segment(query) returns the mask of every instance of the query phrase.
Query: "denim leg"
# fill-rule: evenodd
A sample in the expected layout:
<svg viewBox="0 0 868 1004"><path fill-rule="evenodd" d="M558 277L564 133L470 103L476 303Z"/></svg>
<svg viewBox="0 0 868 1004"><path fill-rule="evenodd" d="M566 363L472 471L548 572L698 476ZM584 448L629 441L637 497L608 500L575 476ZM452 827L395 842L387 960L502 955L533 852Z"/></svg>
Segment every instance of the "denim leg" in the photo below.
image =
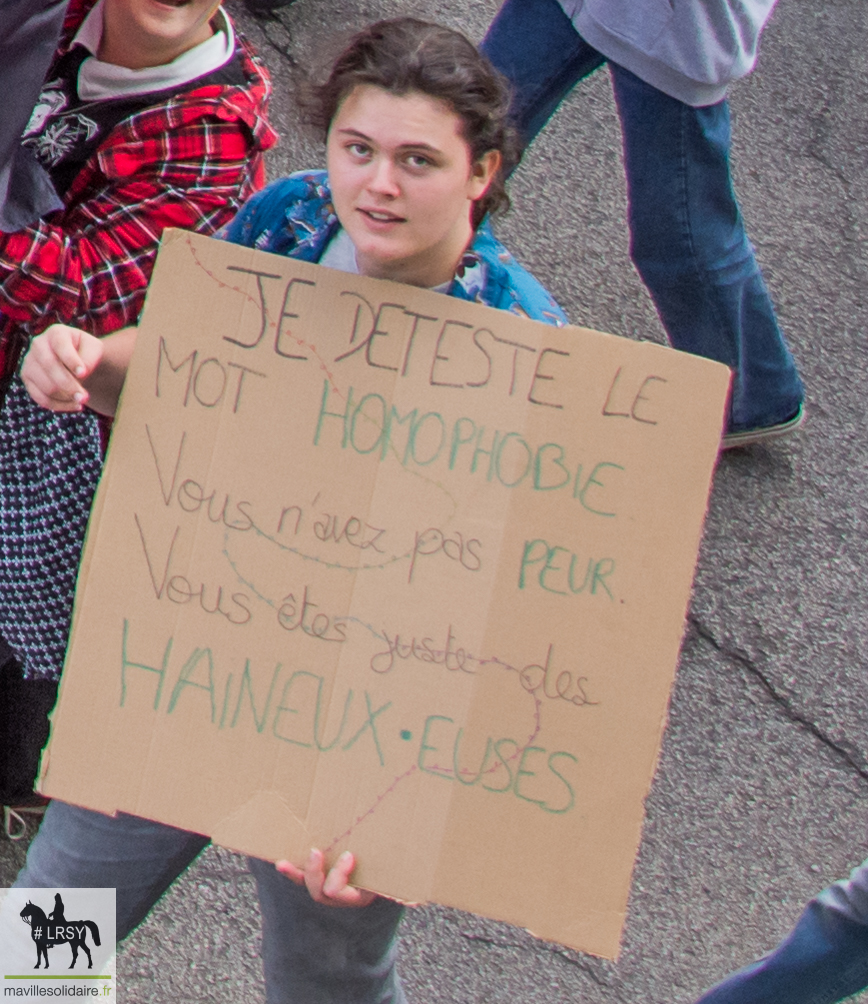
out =
<svg viewBox="0 0 868 1004"><path fill-rule="evenodd" d="M772 953L729 977L701 997L697 1004L832 1004L868 987L868 861L851 873L850 879L833 884L808 904L791 932Z"/></svg>
<svg viewBox="0 0 868 1004"><path fill-rule="evenodd" d="M396 933L404 908L391 900L378 899L365 908L337 908L315 903L305 888L296 886L267 862L251 858L248 863L258 885L263 927L263 956L268 1004L406 1004L395 967Z"/></svg>
<svg viewBox="0 0 868 1004"><path fill-rule="evenodd" d="M121 813L113 817L54 800L50 804L37 834L29 848L25 864L14 883L16 887L49 888L117 888L116 910L117 936L119 941L143 921L154 904L171 883L209 843L208 838L151 821Z"/></svg>
<svg viewBox="0 0 868 1004"><path fill-rule="evenodd" d="M729 172L730 124L727 102L696 109L662 93L620 66L609 63L622 128L627 179L632 259L652 296L670 341L677 348L724 362L734 370L729 432L776 424L794 415L803 399L803 387L775 316L774 309L746 233Z"/></svg>
<svg viewBox="0 0 868 1004"><path fill-rule="evenodd" d="M556 0L505 0L479 47L495 67L509 79L513 87L511 112L513 120L525 143L530 143L554 112L560 102L578 81L602 65L604 57L581 38Z"/></svg>

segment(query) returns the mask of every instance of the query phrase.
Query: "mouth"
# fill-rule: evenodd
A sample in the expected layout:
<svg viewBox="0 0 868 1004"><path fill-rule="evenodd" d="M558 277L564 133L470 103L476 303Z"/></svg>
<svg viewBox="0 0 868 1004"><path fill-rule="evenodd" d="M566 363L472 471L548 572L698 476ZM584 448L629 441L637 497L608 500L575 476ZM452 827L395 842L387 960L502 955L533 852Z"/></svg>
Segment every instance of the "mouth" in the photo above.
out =
<svg viewBox="0 0 868 1004"><path fill-rule="evenodd" d="M400 216L385 210L361 207L357 210L369 220L376 224L393 224L406 222L406 218Z"/></svg>

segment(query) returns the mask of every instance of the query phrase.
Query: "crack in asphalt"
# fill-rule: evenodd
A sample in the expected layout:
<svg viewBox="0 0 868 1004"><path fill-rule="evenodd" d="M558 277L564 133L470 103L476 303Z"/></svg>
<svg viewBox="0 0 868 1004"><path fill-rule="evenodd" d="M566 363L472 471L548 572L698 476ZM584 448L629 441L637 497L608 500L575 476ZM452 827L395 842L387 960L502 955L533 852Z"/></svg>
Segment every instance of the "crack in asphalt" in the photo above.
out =
<svg viewBox="0 0 868 1004"><path fill-rule="evenodd" d="M868 268L865 256L864 241L860 238L859 223L854 213L854 203L851 179L841 165L833 161L827 151L833 132L830 115L837 102L830 95L817 113L807 117L810 133L805 150L807 156L818 163L829 172L840 184L843 192L844 214L841 237L845 245L845 252L850 264L859 275L851 275L851 279L863 278ZM837 80L832 83L833 95L837 98L838 84Z"/></svg>
<svg viewBox="0 0 868 1004"><path fill-rule="evenodd" d="M291 71L299 70L299 64L290 49L292 42L292 35L288 24L275 11L263 10L259 11L255 10L247 11L261 32L265 42ZM280 32L286 36L285 42L275 37L275 32Z"/></svg>
<svg viewBox="0 0 868 1004"><path fill-rule="evenodd" d="M761 687L785 717L805 730L825 746L840 760L864 781L868 783L868 769L857 761L852 753L825 733L818 725L798 710L788 697L778 692L773 683L747 656L724 645L693 615L688 615L688 622L699 638L709 644L714 650L743 668Z"/></svg>
<svg viewBox="0 0 868 1004"><path fill-rule="evenodd" d="M460 931L461 937L467 940L478 942L494 947L509 949L517 949L522 951L535 953L539 951L541 946L549 954L558 956L561 960L579 969L586 974L599 986L615 994L615 1000L623 1001L611 983L597 973L593 966L582 959L575 958L558 946L540 945L526 945L519 942L507 941L465 931Z"/></svg>
<svg viewBox="0 0 868 1004"><path fill-rule="evenodd" d="M810 127L810 134L806 147L807 155L821 164L835 176L847 190L849 196L850 182L848 176L840 165L833 163L827 154L825 149L831 137L832 131L829 116L833 107L833 102L828 96L818 113L808 116L807 120Z"/></svg>

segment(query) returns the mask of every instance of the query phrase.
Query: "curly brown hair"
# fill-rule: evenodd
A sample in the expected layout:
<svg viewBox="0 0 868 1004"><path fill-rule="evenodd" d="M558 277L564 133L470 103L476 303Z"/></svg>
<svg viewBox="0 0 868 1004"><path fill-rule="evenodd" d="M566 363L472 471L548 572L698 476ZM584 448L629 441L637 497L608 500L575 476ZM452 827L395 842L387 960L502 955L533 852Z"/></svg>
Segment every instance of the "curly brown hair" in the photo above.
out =
<svg viewBox="0 0 868 1004"><path fill-rule="evenodd" d="M310 89L305 102L309 120L327 136L330 125L345 97L357 86L368 84L401 95L416 91L445 102L461 121L461 134L469 148L471 162L476 163L488 150L501 152L501 165L484 194L473 206L472 223L476 228L486 214L504 211L509 208L510 200L505 188L504 164L514 164L518 156L519 138L507 117L510 95L508 82L460 31L407 16L376 22L355 34L335 61L325 82Z"/></svg>

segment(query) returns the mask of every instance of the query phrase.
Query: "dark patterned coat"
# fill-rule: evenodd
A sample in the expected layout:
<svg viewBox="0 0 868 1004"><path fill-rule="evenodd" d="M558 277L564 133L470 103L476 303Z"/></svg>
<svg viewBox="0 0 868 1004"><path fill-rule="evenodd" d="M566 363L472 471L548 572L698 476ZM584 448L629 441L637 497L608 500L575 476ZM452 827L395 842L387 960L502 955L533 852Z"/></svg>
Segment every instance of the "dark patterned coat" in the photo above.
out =
<svg viewBox="0 0 868 1004"><path fill-rule="evenodd" d="M163 228L181 227L209 235L232 218L240 204L264 181L262 154L276 139L264 116L270 91L268 74L248 45L239 39L246 86L210 85L189 89L138 112L116 125L87 161L64 195L64 209L19 232L0 235L0 372L10 378L29 339L57 321L103 336L138 320ZM33 404L18 378L13 376L0 418L0 631L23 664L25 677L57 678L66 645L76 575L88 516L101 465L100 432L94 414L54 414ZM92 4L92 0L71 0L59 53L65 52Z"/></svg>

